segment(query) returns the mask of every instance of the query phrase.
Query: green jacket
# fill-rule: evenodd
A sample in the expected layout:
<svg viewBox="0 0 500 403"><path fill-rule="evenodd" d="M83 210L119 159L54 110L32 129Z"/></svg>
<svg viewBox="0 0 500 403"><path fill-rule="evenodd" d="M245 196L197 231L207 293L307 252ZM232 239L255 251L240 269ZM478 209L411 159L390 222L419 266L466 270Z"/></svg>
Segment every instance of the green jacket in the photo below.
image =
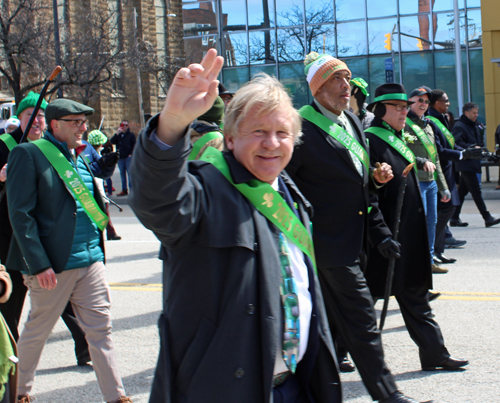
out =
<svg viewBox="0 0 500 403"><path fill-rule="evenodd" d="M36 145L29 143L25 143L14 148L10 153L8 165L7 197L10 208L9 214L14 236L11 243L6 264L10 269L18 270L26 274L35 275L51 268L57 273L62 272L66 267L71 251L75 232L77 217L77 206L73 196L47 159ZM68 159L74 158L68 151L64 143L59 143L50 135L46 134L44 140L53 142ZM98 190L94 196L100 208L105 211L104 202ZM101 231L100 238L100 245L104 253L104 239ZM94 189L98 188L94 178Z"/></svg>

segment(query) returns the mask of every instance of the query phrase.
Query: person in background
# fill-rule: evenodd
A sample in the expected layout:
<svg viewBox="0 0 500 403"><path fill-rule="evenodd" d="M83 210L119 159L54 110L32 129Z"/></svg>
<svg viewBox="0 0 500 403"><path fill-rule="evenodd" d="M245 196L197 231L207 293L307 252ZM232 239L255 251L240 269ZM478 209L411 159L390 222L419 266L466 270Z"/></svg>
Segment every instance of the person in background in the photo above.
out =
<svg viewBox="0 0 500 403"><path fill-rule="evenodd" d="M355 114L362 123L363 129L367 129L370 125L374 117L373 113L366 110L367 105L365 102L369 95L367 91L368 85L364 79L360 78L352 78L350 81L351 90L350 107L350 111Z"/></svg>
<svg viewBox="0 0 500 403"><path fill-rule="evenodd" d="M20 125L20 121L17 116L12 116L6 121L5 126L5 132L10 134L11 133L17 129Z"/></svg>
<svg viewBox="0 0 500 403"><path fill-rule="evenodd" d="M17 387L17 347L14 339L1 313L0 314L0 403L17 403L16 393ZM4 266L0 263L0 303L5 303L10 297L12 290L12 285L10 277L6 271Z"/></svg>
<svg viewBox="0 0 500 403"><path fill-rule="evenodd" d="M218 87L219 93L219 95L222 99L224 103L224 107L227 108L228 104L230 103L234 96L234 93L230 92L222 83L219 83Z"/></svg>
<svg viewBox="0 0 500 403"><path fill-rule="evenodd" d="M116 195L119 196L123 196L128 195L128 191L131 182L130 177L130 166L132 155L136 142L136 137L134 133L130 131L129 120L122 120L118 129L114 136L111 139L111 143L116 145L116 148L119 153L118 167L119 167L122 185L122 191ZM127 184L127 175L128 177L128 187Z"/></svg>

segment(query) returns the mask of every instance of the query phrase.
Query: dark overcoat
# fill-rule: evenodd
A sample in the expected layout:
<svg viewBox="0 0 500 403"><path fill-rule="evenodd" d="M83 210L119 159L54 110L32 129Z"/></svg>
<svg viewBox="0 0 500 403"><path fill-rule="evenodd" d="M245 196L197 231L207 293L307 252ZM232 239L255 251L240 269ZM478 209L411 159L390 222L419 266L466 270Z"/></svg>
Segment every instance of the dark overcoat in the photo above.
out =
<svg viewBox="0 0 500 403"><path fill-rule="evenodd" d="M342 144L316 125L304 119L302 127L304 141L296 146L291 160L286 170L307 199L314 206L313 229L313 236L318 267L323 268L330 268L353 265L357 259L365 260L360 251L368 252L368 241L367 230L369 223L367 211L369 204L369 190L373 184L369 171L363 164L363 178L359 174L347 149ZM358 119L352 113L344 111L357 134L359 143L368 151L365 135ZM370 214L370 225L383 225L383 218L378 210ZM321 112L314 102L310 105L318 112Z"/></svg>
<svg viewBox="0 0 500 403"><path fill-rule="evenodd" d="M457 145L465 149L472 146L477 146L484 147L484 139L478 128L477 123L471 120L464 115L461 115L459 119L455 121L453 128L451 131L455 139ZM460 160L455 163L455 171L469 171L479 173L481 173L481 161L478 159L470 159L466 160Z"/></svg>
<svg viewBox="0 0 500 403"><path fill-rule="evenodd" d="M254 403L271 402L273 370L276 356L281 351L282 313L279 288L281 277L277 243L278 231L213 165L202 161L187 162L191 147L188 135L168 150L162 150L148 137L159 120L154 116L140 135L132 161L132 181L131 206L143 224L155 233L167 250L164 268L164 308L159 321L160 335L160 352L150 402L196 403L203 402ZM341 401L340 383L324 306L317 277L309 270L310 290L314 303L311 325L310 340L316 340L316 348L310 342L305 356L298 366L297 375L317 403ZM285 176L285 182L291 194L303 223L308 226L309 222L307 211L310 207L291 180ZM225 155L233 178L237 184L254 178L230 153Z"/></svg>
<svg viewBox="0 0 500 403"><path fill-rule="evenodd" d="M432 273L426 219L417 176L413 168L408 177L401 217L401 221L398 240L401 244L401 257L396 260L392 290L392 295L396 295L406 288L425 287L432 288ZM402 179L401 174L409 163L400 153L383 140L371 133L365 132L370 145L370 160L375 161L384 161L391 165L395 177L379 190L378 199L378 206L388 227L392 232L395 224L395 215L398 193ZM384 239L387 233L378 228L370 229L370 235L373 245L370 250L368 265L365 275L373 296L380 297L384 295L387 272L389 260L383 257L375 246ZM371 126L383 127L381 119L375 118ZM401 138L401 132L395 132L397 136Z"/></svg>

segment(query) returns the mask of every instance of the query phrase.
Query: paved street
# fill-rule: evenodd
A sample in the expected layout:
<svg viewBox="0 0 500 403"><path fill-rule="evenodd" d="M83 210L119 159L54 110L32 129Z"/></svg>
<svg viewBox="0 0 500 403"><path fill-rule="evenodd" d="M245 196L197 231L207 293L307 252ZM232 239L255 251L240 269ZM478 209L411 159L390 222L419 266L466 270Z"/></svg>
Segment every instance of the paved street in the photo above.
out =
<svg viewBox="0 0 500 403"><path fill-rule="evenodd" d="M447 347L454 356L469 359L471 363L464 372L420 372L417 349L406 331L395 300L391 301L383 339L388 365L395 375L400 389L408 395L420 400L435 399L441 403L500 402L500 345L498 338L500 331L500 281L500 226L486 229L472 201L467 201L462 219L471 223L468 228L452 228L455 237L469 241L464 249L447 250L447 255L458 259L447 274L434 275L435 289L444 295L433 303L437 320L442 328ZM127 205L123 214L112 207L111 213L118 232L124 239L106 243L108 278L112 286L114 329L114 339L123 380L128 394L132 396L135 403L147 403L158 352L157 320L161 305L161 265L157 257L159 244L154 235L142 227ZM77 368L71 336L60 319L48 341L38 368L34 391L38 403L87 402L102 402L96 379L91 367ZM355 403L371 402L356 372L351 374L342 374L345 401ZM486 200L492 215L500 216L500 200ZM119 192L119 180L114 184ZM381 310L381 300L377 306ZM26 304L24 316L28 308Z"/></svg>

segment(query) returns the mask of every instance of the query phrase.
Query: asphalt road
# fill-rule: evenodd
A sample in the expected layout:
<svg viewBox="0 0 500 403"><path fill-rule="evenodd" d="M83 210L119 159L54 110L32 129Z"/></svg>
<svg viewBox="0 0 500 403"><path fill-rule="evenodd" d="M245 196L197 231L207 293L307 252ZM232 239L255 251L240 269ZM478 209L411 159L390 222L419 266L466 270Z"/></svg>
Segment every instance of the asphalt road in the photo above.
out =
<svg viewBox="0 0 500 403"><path fill-rule="evenodd" d="M459 372L421 372L417 348L408 335L395 300L391 300L383 337L387 364L395 376L399 387L404 393L418 400L434 399L441 403L500 402L500 344L498 338L500 331L499 315L500 311L500 226L486 229L472 201L466 201L461 219L470 223L468 228L452 228L455 238L466 239L468 243L464 248L445 251L447 256L457 258L458 262L449 266L449 274L434 274L434 288L444 295L432 303L438 322L441 326L448 349L453 356L469 359L471 363L466 370ZM142 227L126 204L122 214L112 207L112 219L122 240L106 242L108 279L112 287L114 338L121 372L126 390L135 403L147 403L158 352L157 320L161 307L161 264L157 257L159 244L154 235ZM71 336L60 319L48 340L39 364L33 392L37 403L103 402L92 367L77 367ZM342 374L345 401L355 403L371 402L357 372L349 374ZM492 215L500 216L500 200L486 200ZM26 302L24 317L29 309L29 301ZM382 304L379 300L377 307L380 311Z"/></svg>

